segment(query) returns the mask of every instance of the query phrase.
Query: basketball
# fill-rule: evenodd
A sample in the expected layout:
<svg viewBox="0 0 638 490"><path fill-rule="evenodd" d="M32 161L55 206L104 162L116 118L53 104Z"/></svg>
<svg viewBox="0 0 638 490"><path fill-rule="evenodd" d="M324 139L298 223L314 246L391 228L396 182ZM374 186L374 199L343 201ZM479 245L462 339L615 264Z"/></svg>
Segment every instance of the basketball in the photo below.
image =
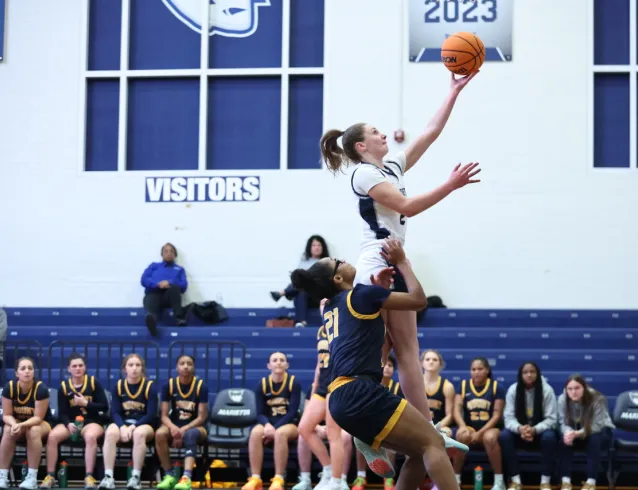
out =
<svg viewBox="0 0 638 490"><path fill-rule="evenodd" d="M483 42L475 35L469 32L458 32L449 36L444 42L441 49L441 60L449 70L458 75L468 75L479 70L483 63L485 58L485 50Z"/></svg>

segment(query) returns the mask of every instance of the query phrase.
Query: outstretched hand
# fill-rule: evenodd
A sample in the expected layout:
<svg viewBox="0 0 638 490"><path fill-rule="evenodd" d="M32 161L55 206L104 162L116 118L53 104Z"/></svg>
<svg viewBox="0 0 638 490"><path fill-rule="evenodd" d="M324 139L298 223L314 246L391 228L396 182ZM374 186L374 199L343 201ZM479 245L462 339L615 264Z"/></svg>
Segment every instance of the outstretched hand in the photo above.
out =
<svg viewBox="0 0 638 490"><path fill-rule="evenodd" d="M463 165L459 164L455 167L448 180L453 189L459 189L468 184L477 183L481 181L478 179L472 179L482 170L478 168L479 164L478 162Z"/></svg>
<svg viewBox="0 0 638 490"><path fill-rule="evenodd" d="M479 73L479 70L468 75L457 78L454 73L451 73L451 83L450 88L458 93Z"/></svg>
<svg viewBox="0 0 638 490"><path fill-rule="evenodd" d="M393 278L395 271L393 267L386 267L377 273L376 278L372 273L370 277L371 284L379 286L389 290L393 283Z"/></svg>

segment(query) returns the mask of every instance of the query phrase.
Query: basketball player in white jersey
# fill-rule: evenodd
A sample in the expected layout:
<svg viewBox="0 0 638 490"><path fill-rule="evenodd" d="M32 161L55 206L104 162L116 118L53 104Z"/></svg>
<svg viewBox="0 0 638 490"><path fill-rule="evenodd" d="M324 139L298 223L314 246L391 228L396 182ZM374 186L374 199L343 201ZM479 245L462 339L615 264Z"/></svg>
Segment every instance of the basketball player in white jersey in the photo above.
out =
<svg viewBox="0 0 638 490"><path fill-rule="evenodd" d="M446 182L428 193L408 197L405 191L404 174L418 162L425 152L441 133L451 113L457 98L461 91L477 73L457 79L452 73L450 91L442 105L421 134L405 150L388 159L387 137L371 125L360 123L351 126L345 131L331 130L324 134L320 144L323 159L332 172L338 172L350 163L358 164L351 177L351 184L363 228L363 237L358 261L356 283L370 284L370 275L376 275L389 265L380 254L383 240L390 236L397 238L404 244L408 218L419 214L436 204L455 190L480 180L472 178L479 172L478 163L458 164ZM408 402L414 406L430 421L431 416L422 379L417 336L416 312L386 311L384 317L398 361L400 384ZM394 281L394 290L407 292L403 279L396 270ZM446 438L446 447L457 447L454 442ZM360 451L368 457L369 452L364 449ZM342 148L337 142L342 137Z"/></svg>

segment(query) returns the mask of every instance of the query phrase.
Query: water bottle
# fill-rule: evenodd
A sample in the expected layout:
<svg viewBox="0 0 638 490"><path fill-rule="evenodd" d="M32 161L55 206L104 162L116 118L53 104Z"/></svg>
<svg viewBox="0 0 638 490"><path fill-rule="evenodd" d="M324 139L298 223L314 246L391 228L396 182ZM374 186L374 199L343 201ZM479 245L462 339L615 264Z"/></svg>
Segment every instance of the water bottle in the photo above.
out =
<svg viewBox="0 0 638 490"><path fill-rule="evenodd" d="M131 461L130 460L127 466L127 481L131 479L133 475L133 462Z"/></svg>
<svg viewBox="0 0 638 490"><path fill-rule="evenodd" d="M81 431L84 425L84 417L80 415L75 418L74 424L77 429L77 431L71 435L71 440L76 443L79 439L81 434Z"/></svg>
<svg viewBox="0 0 638 490"><path fill-rule="evenodd" d="M60 463L60 467L58 471L58 484L59 488L68 488L68 466L67 462L64 461Z"/></svg>
<svg viewBox="0 0 638 490"><path fill-rule="evenodd" d="M173 476L178 480L181 478L182 474L182 463L178 461L177 461L173 463Z"/></svg>
<svg viewBox="0 0 638 490"><path fill-rule="evenodd" d="M21 477L22 481L26 480L26 479L28 475L28 469L29 469L28 465L28 461L25 460L22 464L21 467Z"/></svg>
<svg viewBox="0 0 638 490"><path fill-rule="evenodd" d="M483 470L481 466L477 466L474 471L474 490L483 490Z"/></svg>

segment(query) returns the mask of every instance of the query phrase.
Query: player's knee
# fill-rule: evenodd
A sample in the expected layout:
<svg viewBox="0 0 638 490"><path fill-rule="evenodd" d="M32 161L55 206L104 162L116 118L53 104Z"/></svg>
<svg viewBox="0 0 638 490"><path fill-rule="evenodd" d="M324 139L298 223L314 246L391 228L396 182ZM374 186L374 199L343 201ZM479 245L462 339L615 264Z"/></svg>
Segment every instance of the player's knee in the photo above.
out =
<svg viewBox="0 0 638 490"><path fill-rule="evenodd" d="M470 431L466 429L459 429L456 435L456 440L462 443L467 444L469 443L471 438L470 433Z"/></svg>
<svg viewBox="0 0 638 490"><path fill-rule="evenodd" d="M261 440L263 438L264 432L264 427L261 425L257 425L251 430L250 437L252 439L257 439Z"/></svg>
<svg viewBox="0 0 638 490"><path fill-rule="evenodd" d="M42 436L42 432L40 426L31 426L33 427L29 427L26 431L26 439L29 440L40 439Z"/></svg>
<svg viewBox="0 0 638 490"><path fill-rule="evenodd" d="M186 431L183 437L183 445L185 449L185 457L195 457L197 453L197 443L201 432L197 428L193 428Z"/></svg>
<svg viewBox="0 0 638 490"><path fill-rule="evenodd" d="M275 431L274 440L276 444L288 443L289 436L288 432L280 429L279 429Z"/></svg>
<svg viewBox="0 0 638 490"><path fill-rule="evenodd" d="M483 442L485 446L493 446L498 445L499 441L498 434L499 436L498 431L489 431L484 435L483 440Z"/></svg>
<svg viewBox="0 0 638 490"><path fill-rule="evenodd" d="M168 443L169 436L169 432L163 428L159 430L158 430L155 435L155 439L156 443L160 444L164 444Z"/></svg>

